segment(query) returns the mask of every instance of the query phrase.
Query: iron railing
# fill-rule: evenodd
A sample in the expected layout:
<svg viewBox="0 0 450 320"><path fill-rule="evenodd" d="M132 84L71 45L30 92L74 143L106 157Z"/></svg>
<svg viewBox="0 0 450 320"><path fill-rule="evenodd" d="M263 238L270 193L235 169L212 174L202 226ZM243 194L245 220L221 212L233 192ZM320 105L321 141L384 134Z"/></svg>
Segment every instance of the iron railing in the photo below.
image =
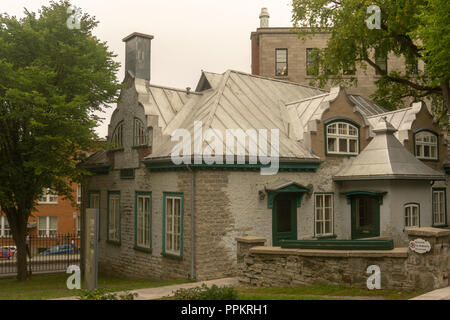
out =
<svg viewBox="0 0 450 320"><path fill-rule="evenodd" d="M80 239L79 235L67 234L58 234L60 235L41 236L33 235L28 237L27 244L27 264L28 272L34 273L47 272L58 272L65 271L69 265L79 265L80 257ZM0 276L17 274L17 264L16 260L17 252L17 247L12 237L0 237Z"/></svg>

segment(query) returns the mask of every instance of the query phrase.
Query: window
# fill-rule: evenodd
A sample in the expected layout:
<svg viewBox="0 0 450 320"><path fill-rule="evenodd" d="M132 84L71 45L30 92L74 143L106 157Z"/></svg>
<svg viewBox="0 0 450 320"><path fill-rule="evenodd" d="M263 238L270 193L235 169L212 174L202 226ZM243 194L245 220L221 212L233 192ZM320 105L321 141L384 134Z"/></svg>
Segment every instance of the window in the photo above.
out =
<svg viewBox="0 0 450 320"><path fill-rule="evenodd" d="M100 211L100 192L98 191L90 191L89 194L89 200L88 207L90 208L99 209ZM98 240L100 240L101 236L101 222L100 224L101 219L101 215L99 212L99 219L98 223L99 225Z"/></svg>
<svg viewBox="0 0 450 320"><path fill-rule="evenodd" d="M133 145L136 146L142 146L147 144L147 138L146 129L142 121L136 118L134 120L134 138Z"/></svg>
<svg viewBox="0 0 450 320"><path fill-rule="evenodd" d="M343 69L343 75L355 75L356 73L356 68L355 63L350 63L346 65Z"/></svg>
<svg viewBox="0 0 450 320"><path fill-rule="evenodd" d="M405 227L420 227L420 217L419 219L420 213L420 209L419 205L414 203L410 203L405 205Z"/></svg>
<svg viewBox="0 0 450 320"><path fill-rule="evenodd" d="M57 235L57 225L58 220L56 216L39 216L38 219L38 236L41 237L56 237Z"/></svg>
<svg viewBox="0 0 450 320"><path fill-rule="evenodd" d="M182 199L183 201L182 195L165 193L164 196L164 253L172 255L181 256L182 254L182 216L183 206Z"/></svg>
<svg viewBox="0 0 450 320"><path fill-rule="evenodd" d="M326 126L326 148L327 154L353 155L357 155L359 151L359 128L354 125L344 122L334 122Z"/></svg>
<svg viewBox="0 0 450 320"><path fill-rule="evenodd" d="M109 241L116 242L120 242L120 192L108 192L108 213L107 217L108 219L107 226L108 224L107 239Z"/></svg>
<svg viewBox="0 0 450 320"><path fill-rule="evenodd" d="M418 60L416 57L412 57L410 58L406 58L406 74L409 75L417 75L418 73Z"/></svg>
<svg viewBox="0 0 450 320"><path fill-rule="evenodd" d="M416 157L420 159L431 160L438 160L438 139L437 135L429 131L421 131L415 134L415 153Z"/></svg>
<svg viewBox="0 0 450 320"><path fill-rule="evenodd" d="M433 222L433 226L442 226L446 224L446 194L445 189L433 189L432 194L432 206Z"/></svg>
<svg viewBox="0 0 450 320"><path fill-rule="evenodd" d="M378 50L376 50L375 53L375 63L379 66L381 70L387 73L387 54L382 53ZM376 75L383 75L383 73L376 70Z"/></svg>
<svg viewBox="0 0 450 320"><path fill-rule="evenodd" d="M10 237L12 236L11 231L8 220L6 216L0 216L0 237Z"/></svg>
<svg viewBox="0 0 450 320"><path fill-rule="evenodd" d="M135 224L136 228L135 233L135 246L139 248L151 249L151 193L136 192L135 206Z"/></svg>
<svg viewBox="0 0 450 320"><path fill-rule="evenodd" d="M307 75L311 75L314 76L318 75L318 59L319 49L315 48L307 48L306 51L306 71Z"/></svg>
<svg viewBox="0 0 450 320"><path fill-rule="evenodd" d="M113 133L111 141L111 145L112 149L118 149L123 148L123 122L122 122L118 124Z"/></svg>
<svg viewBox="0 0 450 320"><path fill-rule="evenodd" d="M333 194L315 194L315 235L321 236L326 235L333 235Z"/></svg>
<svg viewBox="0 0 450 320"><path fill-rule="evenodd" d="M57 204L58 202L58 195L54 191L49 188L45 188L43 191L43 193L40 198L38 202L38 203L45 204Z"/></svg>
<svg viewBox="0 0 450 320"><path fill-rule="evenodd" d="M276 49L276 76L287 76L288 74L288 49Z"/></svg>
<svg viewBox="0 0 450 320"><path fill-rule="evenodd" d="M79 237L81 236L81 221L80 216L77 216L76 221L76 232L77 232L76 236Z"/></svg>
<svg viewBox="0 0 450 320"><path fill-rule="evenodd" d="M81 198L82 194L81 190L81 186L79 183L77 186L77 203L80 204L81 202Z"/></svg>

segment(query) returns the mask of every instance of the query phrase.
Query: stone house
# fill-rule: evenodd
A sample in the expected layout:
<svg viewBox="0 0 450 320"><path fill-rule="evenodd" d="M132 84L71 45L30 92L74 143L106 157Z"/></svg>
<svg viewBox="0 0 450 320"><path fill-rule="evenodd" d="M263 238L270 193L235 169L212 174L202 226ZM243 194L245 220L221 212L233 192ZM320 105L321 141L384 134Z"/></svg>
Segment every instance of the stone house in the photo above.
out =
<svg viewBox="0 0 450 320"><path fill-rule="evenodd" d="M126 74L118 105L111 118L108 130L109 149L92 155L82 165L93 173L83 181L82 208L98 208L100 212L99 272L141 277L186 278L208 279L233 275L236 271L236 237L251 235L268 239L268 245L276 246L284 239L353 239L387 237L394 239L397 246L407 241L405 230L412 227L446 227L448 219L445 170L447 145L442 133L423 103L416 103L402 110L387 112L363 96L348 94L342 87L333 88L328 91L278 79L267 78L230 70L220 74L203 71L195 92L155 85L150 82L150 46L152 36L135 33L126 38ZM232 135L230 141L224 139L230 129L245 132L244 141Z"/></svg>

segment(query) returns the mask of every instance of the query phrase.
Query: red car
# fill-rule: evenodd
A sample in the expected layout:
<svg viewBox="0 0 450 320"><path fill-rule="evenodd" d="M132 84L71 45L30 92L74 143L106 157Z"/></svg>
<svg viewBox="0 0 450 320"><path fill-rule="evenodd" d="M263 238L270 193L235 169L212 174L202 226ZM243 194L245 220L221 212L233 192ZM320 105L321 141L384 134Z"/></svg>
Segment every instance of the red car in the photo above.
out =
<svg viewBox="0 0 450 320"><path fill-rule="evenodd" d="M15 251L11 250L8 248L0 248L0 259L8 259L12 258L15 254Z"/></svg>

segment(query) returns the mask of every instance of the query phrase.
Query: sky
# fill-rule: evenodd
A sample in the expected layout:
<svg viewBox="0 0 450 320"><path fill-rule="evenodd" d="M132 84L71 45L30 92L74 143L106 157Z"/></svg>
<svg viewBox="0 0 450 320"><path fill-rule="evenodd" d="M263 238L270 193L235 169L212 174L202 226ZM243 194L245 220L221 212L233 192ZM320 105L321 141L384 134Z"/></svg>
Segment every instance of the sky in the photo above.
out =
<svg viewBox="0 0 450 320"><path fill-rule="evenodd" d="M259 27L259 15L262 7L269 9L271 27L291 27L291 0L124 0L74 0L70 2L101 22L93 32L102 41L106 41L110 49L117 54L116 60L122 64L117 76L120 82L124 77L125 46L121 39L133 32L139 32L153 35L151 59L151 84L180 88L191 87L194 91L201 74L201 70L222 73L228 69L232 69L250 73L251 69L251 51L250 34ZM19 17L23 16L23 8L36 12L41 6L50 3L44 0L0 0L0 11ZM107 128L113 107L100 114L106 120L95 130L101 138L107 136Z"/></svg>

